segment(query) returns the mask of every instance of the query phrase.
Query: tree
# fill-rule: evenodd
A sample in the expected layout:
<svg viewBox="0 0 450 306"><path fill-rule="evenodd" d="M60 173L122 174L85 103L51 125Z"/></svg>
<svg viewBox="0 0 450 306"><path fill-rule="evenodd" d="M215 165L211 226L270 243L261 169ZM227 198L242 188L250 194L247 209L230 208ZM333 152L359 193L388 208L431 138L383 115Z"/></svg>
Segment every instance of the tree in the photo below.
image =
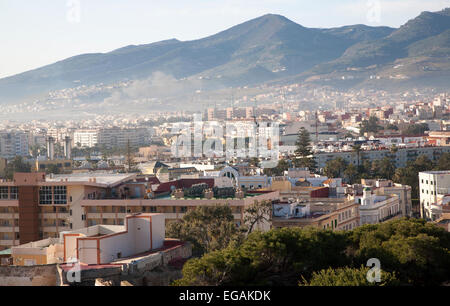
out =
<svg viewBox="0 0 450 306"><path fill-rule="evenodd" d="M417 135L421 135L425 133L425 131L428 131L429 129L428 124L424 123L420 123L422 124L416 124L408 125L408 127L404 130L402 132L403 134L408 136Z"/></svg>
<svg viewBox="0 0 450 306"><path fill-rule="evenodd" d="M245 209L244 214L244 223L247 227L247 233L249 234L253 232L255 225L266 223L270 223L272 215L272 203L269 201L254 201L254 203L250 205Z"/></svg>
<svg viewBox="0 0 450 306"><path fill-rule="evenodd" d="M368 258L377 258L380 260L383 270L390 272L396 272L399 280L404 284L419 285L439 285L449 280L450 272L450 253L448 252L450 245L450 233L441 228L434 225L423 220L402 218L375 225L365 225L349 232L349 238L351 241L353 257L353 262L358 265L365 265Z"/></svg>
<svg viewBox="0 0 450 306"><path fill-rule="evenodd" d="M391 180L395 173L396 168L395 167L394 163L391 158L385 156L382 160L378 160L374 162L375 166L374 168L376 169L378 178L381 178Z"/></svg>
<svg viewBox="0 0 450 306"><path fill-rule="evenodd" d="M234 222L234 218L230 207L226 205L217 205L213 206L200 206L193 210L187 212L180 221L169 223L167 230L166 236L172 238L177 238L182 240L192 242L195 254L201 254L226 248L231 242L240 240L242 234Z"/></svg>
<svg viewBox="0 0 450 306"><path fill-rule="evenodd" d="M327 162L325 167L324 168L324 173L327 177L332 178L338 178L342 177L345 170L347 166L347 163L341 158L337 158Z"/></svg>
<svg viewBox="0 0 450 306"><path fill-rule="evenodd" d="M443 153L439 159L436 165L435 169L439 171L450 170L450 153Z"/></svg>
<svg viewBox="0 0 450 306"><path fill-rule="evenodd" d="M298 137L296 144L295 157L294 163L296 167L308 168L313 171L316 169L316 163L313 156L311 149L311 142L310 133L303 127L299 130Z"/></svg>
<svg viewBox="0 0 450 306"><path fill-rule="evenodd" d="M19 172L23 172L27 173L31 172L31 166L29 163L25 162L21 156L16 156L12 161L8 162L5 171L5 177L8 179L13 179L14 173Z"/></svg>
<svg viewBox="0 0 450 306"><path fill-rule="evenodd" d="M400 281L396 277L395 273L391 273L381 270L380 273L381 282L369 282L367 279L367 274L370 268L363 266L359 268L352 268L348 267L333 269L332 268L321 270L317 272L313 272L311 279L309 281L303 278L299 285L302 286L388 286L399 285Z"/></svg>
<svg viewBox="0 0 450 306"><path fill-rule="evenodd" d="M283 176L285 171L287 171L289 168L289 162L284 159L280 159L276 167L272 168L265 168L263 173L269 176Z"/></svg>
<svg viewBox="0 0 450 306"><path fill-rule="evenodd" d="M391 130L399 131L397 130L399 130L398 126L397 126L393 124L387 124L386 129Z"/></svg>
<svg viewBox="0 0 450 306"><path fill-rule="evenodd" d="M53 174L60 174L60 168L59 168L54 164L50 164L46 169L46 173L48 174L52 173Z"/></svg>
<svg viewBox="0 0 450 306"><path fill-rule="evenodd" d="M360 164L360 152L362 151L361 146L362 145L357 144L352 147L353 152L357 155L357 166L359 170Z"/></svg>
<svg viewBox="0 0 450 306"><path fill-rule="evenodd" d="M302 285L370 285L364 280L368 270L365 267L369 258L376 258L380 260L382 271L382 285L440 285L450 280L450 233L435 225L421 220L402 218L374 225L366 225L347 232L335 232L323 229L307 228L291 228L273 229L265 233L258 231L252 233L240 244L231 244L226 248L208 253L201 257L187 261L183 268L183 278L175 283L183 286L208 285L241 286L265 286L298 285L300 279Z"/></svg>
<svg viewBox="0 0 450 306"><path fill-rule="evenodd" d="M383 130L383 127L379 125L378 124L379 119L378 118L374 116L370 116L368 120L363 120L361 124L360 125L360 134L361 136L365 134L366 133L376 133L381 130Z"/></svg>
<svg viewBox="0 0 450 306"><path fill-rule="evenodd" d="M190 260L183 266L183 277L177 284L186 286L209 285L248 286L257 285L297 285L299 275L309 276L314 271L331 267L338 267L349 263L345 255L346 239L343 234L325 230L293 228L273 229L265 233L258 231L251 233L241 245L233 248L232 247L208 254L199 259Z"/></svg>
<svg viewBox="0 0 450 306"><path fill-rule="evenodd" d="M345 178L350 184L354 184L358 177L358 170L353 164L349 164L345 170L344 173Z"/></svg>

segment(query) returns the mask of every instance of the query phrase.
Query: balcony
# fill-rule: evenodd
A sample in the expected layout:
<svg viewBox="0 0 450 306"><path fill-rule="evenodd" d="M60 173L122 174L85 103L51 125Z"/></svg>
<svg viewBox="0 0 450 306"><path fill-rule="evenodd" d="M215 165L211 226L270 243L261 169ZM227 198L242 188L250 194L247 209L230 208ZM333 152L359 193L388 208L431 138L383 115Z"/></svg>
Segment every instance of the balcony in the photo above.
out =
<svg viewBox="0 0 450 306"><path fill-rule="evenodd" d="M7 247L14 246L18 246L19 244L19 240L15 240L15 244L13 240L0 240L0 246L9 246Z"/></svg>
<svg viewBox="0 0 450 306"><path fill-rule="evenodd" d="M18 226L12 227L14 226L6 226L0 225L0 232L5 233L19 232L19 228Z"/></svg>
<svg viewBox="0 0 450 306"><path fill-rule="evenodd" d="M0 213L0 219L14 219L14 214L12 213ZM18 213L15 214L16 218L18 218Z"/></svg>

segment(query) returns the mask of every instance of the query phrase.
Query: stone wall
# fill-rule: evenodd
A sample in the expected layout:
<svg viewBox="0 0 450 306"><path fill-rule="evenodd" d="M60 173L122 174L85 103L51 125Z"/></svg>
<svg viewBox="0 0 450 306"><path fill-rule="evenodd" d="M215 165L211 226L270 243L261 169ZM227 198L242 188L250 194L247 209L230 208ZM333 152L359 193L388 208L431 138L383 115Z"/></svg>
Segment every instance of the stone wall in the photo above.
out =
<svg viewBox="0 0 450 306"><path fill-rule="evenodd" d="M0 286L56 286L57 282L57 268L55 263L51 265L27 266L0 266Z"/></svg>

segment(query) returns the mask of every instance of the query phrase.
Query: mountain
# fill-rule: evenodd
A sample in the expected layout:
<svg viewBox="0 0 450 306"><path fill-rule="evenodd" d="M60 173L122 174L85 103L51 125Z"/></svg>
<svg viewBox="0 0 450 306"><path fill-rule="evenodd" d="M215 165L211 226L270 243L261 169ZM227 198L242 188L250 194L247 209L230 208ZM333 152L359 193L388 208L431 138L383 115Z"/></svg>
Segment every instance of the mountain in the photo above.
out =
<svg viewBox="0 0 450 306"><path fill-rule="evenodd" d="M297 79L307 80L323 84L325 79L334 84L346 82L348 86L367 87L397 87L401 85L406 87L411 86L435 86L448 88L450 77L450 8L437 12L424 12L388 35L378 39L359 42L347 49L341 57L327 63L322 63L305 73L298 75ZM346 78L345 82L338 81Z"/></svg>
<svg viewBox="0 0 450 306"><path fill-rule="evenodd" d="M5 78L0 80L0 104L38 95L55 90L83 85L149 78L154 72L161 72L176 78L209 79L207 86L214 88L238 85L250 85L301 74L319 64L331 61L341 57L348 48L356 44L382 38L392 33L394 29L383 27L371 27L360 25L329 29L314 29L301 26L280 15L268 14L241 24L212 36L192 41L180 41L175 39L139 46L129 46L106 53L79 55L41 68Z"/></svg>
<svg viewBox="0 0 450 306"><path fill-rule="evenodd" d="M188 80L203 90L212 90L235 86L255 85L270 82L286 83L299 82L317 85L329 85L341 88L370 88L397 89L423 86L448 88L450 81L450 8L437 12L424 12L397 29L386 27L371 27L364 25L354 25L328 29L304 27L280 15L269 14L243 23L209 37L190 41L181 41L174 39L138 46L131 45L107 53L83 54L37 69L13 76L0 79L0 104L13 103L20 100L35 98L54 90L102 83L106 84L129 80L147 80L156 74L165 75L176 80ZM164 85L163 80L157 90L181 92L183 88L176 90Z"/></svg>

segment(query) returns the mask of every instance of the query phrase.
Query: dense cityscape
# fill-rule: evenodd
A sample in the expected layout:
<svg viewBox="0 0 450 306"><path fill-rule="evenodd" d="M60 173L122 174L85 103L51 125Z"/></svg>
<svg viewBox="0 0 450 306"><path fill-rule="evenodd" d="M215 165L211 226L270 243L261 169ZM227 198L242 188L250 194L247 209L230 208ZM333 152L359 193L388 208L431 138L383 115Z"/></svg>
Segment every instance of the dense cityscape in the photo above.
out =
<svg viewBox="0 0 450 306"><path fill-rule="evenodd" d="M450 86L411 86L394 90L370 87L342 88L292 79L247 85L207 88L206 83L223 78L215 69L143 89L137 79L90 84L81 81L75 87L55 88L40 96L0 105L0 286L362 286L449 286L450 280ZM401 72L389 74L374 69L368 80L398 81L413 78L395 62ZM347 81L360 77L360 70L347 67L338 80ZM284 73L288 68L275 65L271 73ZM189 291L178 299L189 301ZM448 8L438 13L450 16ZM190 298L198 301L204 297L196 295ZM393 29L382 35L395 35Z"/></svg>

